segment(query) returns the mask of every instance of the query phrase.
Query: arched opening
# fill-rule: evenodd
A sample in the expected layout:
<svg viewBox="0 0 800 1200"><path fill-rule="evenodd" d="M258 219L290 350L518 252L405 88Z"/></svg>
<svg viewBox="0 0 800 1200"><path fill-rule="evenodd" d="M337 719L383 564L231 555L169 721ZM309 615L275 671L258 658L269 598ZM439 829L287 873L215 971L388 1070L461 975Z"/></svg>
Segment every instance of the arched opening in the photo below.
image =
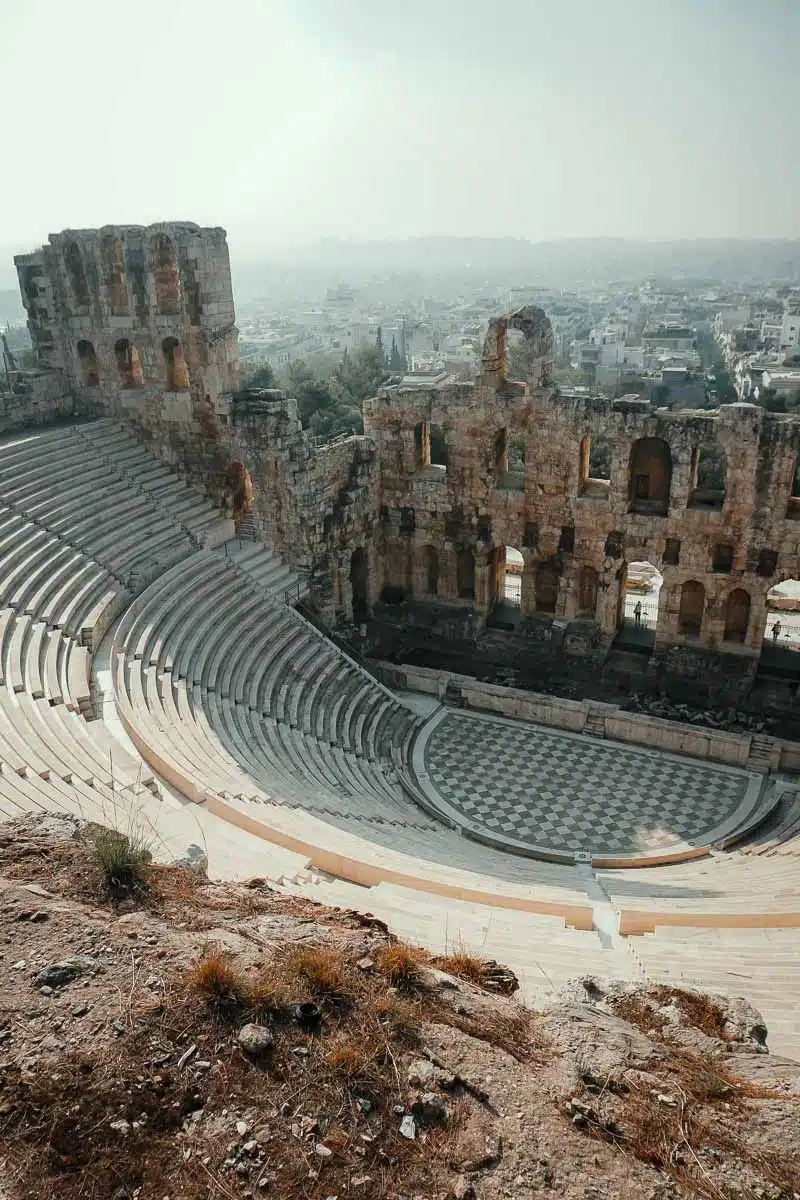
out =
<svg viewBox="0 0 800 1200"><path fill-rule="evenodd" d="M590 566L582 566L579 576L578 600L577 617L594 620L596 616L598 589L598 572Z"/></svg>
<svg viewBox="0 0 800 1200"><path fill-rule="evenodd" d="M174 337L164 339L162 346L165 368L165 385L167 391L173 391L187 389L191 386L188 367L181 344Z"/></svg>
<svg viewBox="0 0 800 1200"><path fill-rule="evenodd" d="M702 622L705 608L705 589L701 582L690 580L683 583L681 589L678 618L678 633L684 636L697 637L701 635Z"/></svg>
<svg viewBox="0 0 800 1200"><path fill-rule="evenodd" d="M725 452L717 442L711 442L695 448L692 455L691 474L691 486L688 505L693 508L720 510L724 505L727 470L727 460Z"/></svg>
<svg viewBox="0 0 800 1200"><path fill-rule="evenodd" d="M81 381L84 387L99 386L100 382L99 368L94 347L92 343L86 340L82 340L77 343L77 355Z"/></svg>
<svg viewBox="0 0 800 1200"><path fill-rule="evenodd" d="M233 461L228 467L226 473L226 493L233 517L237 523L252 511L253 487L252 480L249 472L240 461Z"/></svg>
<svg viewBox="0 0 800 1200"><path fill-rule="evenodd" d="M788 579L770 588L767 593L767 611L764 638L765 647L781 650L800 651L800 579Z"/></svg>
<svg viewBox="0 0 800 1200"><path fill-rule="evenodd" d="M353 619L355 623L360 624L366 620L369 614L368 597L368 568L366 552L363 547L358 547L351 555L349 578L351 586Z"/></svg>
<svg viewBox="0 0 800 1200"><path fill-rule="evenodd" d="M606 499L610 490L611 448L607 439L601 436L590 437L586 436L581 441L579 451L579 495L589 498Z"/></svg>
<svg viewBox="0 0 800 1200"><path fill-rule="evenodd" d="M495 476L498 480L504 476L508 469L508 433L506 427L502 427L495 435L493 445L493 468Z"/></svg>
<svg viewBox="0 0 800 1200"><path fill-rule="evenodd" d="M496 487L513 490L524 490L525 442L522 437L510 437L508 427L503 427L495 436L493 447L493 467Z"/></svg>
<svg viewBox="0 0 800 1200"><path fill-rule="evenodd" d="M559 564L553 560L546 560L538 563L536 567L534 581L536 611L543 614L555 614L557 607L559 586L561 571Z"/></svg>
<svg viewBox="0 0 800 1200"><path fill-rule="evenodd" d="M64 262L72 291L77 307L88 307L90 303L90 296L82 259L79 247L76 242L71 242L67 245L64 255Z"/></svg>
<svg viewBox="0 0 800 1200"><path fill-rule="evenodd" d="M153 245L154 277L156 304L159 314L177 314L180 310L180 284L175 253L172 241L166 234L160 234L155 237Z"/></svg>
<svg viewBox="0 0 800 1200"><path fill-rule="evenodd" d="M129 340L122 338L115 343L114 350L116 363L120 381L120 388L129 389L143 386L144 381L141 363L138 351Z"/></svg>
<svg viewBox="0 0 800 1200"><path fill-rule="evenodd" d="M745 643L749 624L751 601L749 593L743 589L737 588L730 593L727 599L725 607L724 641L734 643Z"/></svg>
<svg viewBox="0 0 800 1200"><path fill-rule="evenodd" d="M630 468L629 497L631 511L647 515L666 515L669 507L672 469L671 452L666 442L658 438L644 438L636 441L631 449Z"/></svg>
<svg viewBox="0 0 800 1200"><path fill-rule="evenodd" d="M448 462L446 437L443 428L437 425L431 424L429 427L429 465L434 466L446 471Z"/></svg>
<svg viewBox="0 0 800 1200"><path fill-rule="evenodd" d="M112 315L119 316L127 315L129 311L129 302L126 279L123 244L121 238L110 234L102 237L100 250L104 281L108 302Z"/></svg>
<svg viewBox="0 0 800 1200"><path fill-rule="evenodd" d="M634 649L650 651L654 643L658 619L660 593L663 583L663 576L655 565L647 561L635 561L627 564L620 578L620 600L618 612L619 627L617 641Z"/></svg>
<svg viewBox="0 0 800 1200"><path fill-rule="evenodd" d="M521 607L522 576L524 569L524 559L522 553L513 546L504 546L504 566L502 599L504 603L517 607Z"/></svg>
<svg viewBox="0 0 800 1200"><path fill-rule="evenodd" d="M423 550L423 567L424 585L426 594L430 596L437 596L439 588L439 567L438 554L434 546L426 545Z"/></svg>
<svg viewBox="0 0 800 1200"><path fill-rule="evenodd" d="M463 549L458 552L457 563L457 588L459 598L474 600L475 596L475 560L473 552L468 549Z"/></svg>

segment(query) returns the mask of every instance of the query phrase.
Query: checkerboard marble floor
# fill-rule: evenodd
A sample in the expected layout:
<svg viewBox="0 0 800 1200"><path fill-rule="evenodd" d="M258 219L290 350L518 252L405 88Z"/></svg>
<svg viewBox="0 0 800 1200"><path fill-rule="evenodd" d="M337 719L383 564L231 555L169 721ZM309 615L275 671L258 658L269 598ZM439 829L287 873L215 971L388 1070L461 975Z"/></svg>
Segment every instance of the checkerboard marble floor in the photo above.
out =
<svg viewBox="0 0 800 1200"><path fill-rule="evenodd" d="M447 803L488 832L540 847L598 854L653 853L681 841L698 842L704 831L713 830L730 817L745 798L749 776L651 751L641 751L587 737L559 733L513 722L450 712L435 726L425 747L425 766L431 785Z"/></svg>

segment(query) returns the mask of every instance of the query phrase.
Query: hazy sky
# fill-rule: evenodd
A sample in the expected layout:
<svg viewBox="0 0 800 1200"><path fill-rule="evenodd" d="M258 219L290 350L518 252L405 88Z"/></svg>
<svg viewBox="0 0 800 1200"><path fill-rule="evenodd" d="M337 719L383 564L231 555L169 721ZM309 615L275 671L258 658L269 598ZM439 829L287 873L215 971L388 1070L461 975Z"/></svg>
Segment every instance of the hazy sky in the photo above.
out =
<svg viewBox="0 0 800 1200"><path fill-rule="evenodd" d="M578 236L800 236L800 0L446 0L29 0L5 0L0 11L0 109L4 116L0 200L0 248L30 248L58 228L182 218L225 226L238 257L329 236L376 238L437 234L526 236L534 240Z"/></svg>

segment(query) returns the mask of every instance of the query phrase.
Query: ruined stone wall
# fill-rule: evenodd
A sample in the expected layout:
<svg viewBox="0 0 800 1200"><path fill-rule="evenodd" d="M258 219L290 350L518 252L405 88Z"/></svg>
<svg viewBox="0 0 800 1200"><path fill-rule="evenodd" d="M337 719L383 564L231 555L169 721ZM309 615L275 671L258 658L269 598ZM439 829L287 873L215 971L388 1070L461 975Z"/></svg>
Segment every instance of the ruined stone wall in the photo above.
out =
<svg viewBox="0 0 800 1200"><path fill-rule="evenodd" d="M23 371L13 370L0 380L0 434L43 425L48 425L60 420L80 415L80 408L62 373L55 371Z"/></svg>
<svg viewBox="0 0 800 1200"><path fill-rule="evenodd" d="M380 478L379 584L448 606L469 606L486 615L501 597L507 544L523 553L521 615L545 616L593 627L609 643L618 629L627 563L646 559L664 575L656 633L656 652L682 674L725 656L724 670L749 672L762 644L768 588L798 574L800 541L797 500L792 496L800 439L800 421L748 405L728 405L714 412L652 410L647 400L560 396L547 382L550 350L546 317L529 308L490 325L481 373L474 385L452 384L429 390L387 388L365 406L365 432L374 440ZM532 328L529 379L520 383L508 382L503 362L505 327ZM704 447L723 454L727 470L723 489L703 488L699 482ZM611 457L610 481L590 477L591 439L605 438ZM440 428L446 443L446 469L425 460L434 428ZM509 470L508 447L516 441L524 445L524 470ZM469 561L474 560L474 588L470 591Z"/></svg>
<svg viewBox="0 0 800 1200"><path fill-rule="evenodd" d="M31 337L40 369L35 399L9 398L9 418L24 425L65 415L107 415L124 422L151 448L229 509L242 467L252 478L252 517L276 550L311 577L315 604L324 620L353 615L348 580L351 551L359 545L374 553L371 532L377 504L370 446L364 438L341 439L320 446L302 430L295 401L278 391L240 392L237 332L225 231L182 222L148 226L113 226L52 234L46 246L15 259ZM42 398L61 396L61 409Z"/></svg>

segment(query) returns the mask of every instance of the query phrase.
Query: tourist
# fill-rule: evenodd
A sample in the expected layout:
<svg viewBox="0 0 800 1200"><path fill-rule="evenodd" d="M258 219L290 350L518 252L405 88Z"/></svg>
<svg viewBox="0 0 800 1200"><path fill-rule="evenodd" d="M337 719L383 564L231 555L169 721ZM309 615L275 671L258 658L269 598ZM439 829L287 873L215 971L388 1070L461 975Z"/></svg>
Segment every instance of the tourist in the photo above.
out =
<svg viewBox="0 0 800 1200"><path fill-rule="evenodd" d="M773 625L772 630L772 634L773 642L776 644L782 627L780 621L776 620Z"/></svg>
<svg viewBox="0 0 800 1200"><path fill-rule="evenodd" d="M640 599L636 604L634 610L635 623L638 628L641 624L642 612L642 607Z"/></svg>

